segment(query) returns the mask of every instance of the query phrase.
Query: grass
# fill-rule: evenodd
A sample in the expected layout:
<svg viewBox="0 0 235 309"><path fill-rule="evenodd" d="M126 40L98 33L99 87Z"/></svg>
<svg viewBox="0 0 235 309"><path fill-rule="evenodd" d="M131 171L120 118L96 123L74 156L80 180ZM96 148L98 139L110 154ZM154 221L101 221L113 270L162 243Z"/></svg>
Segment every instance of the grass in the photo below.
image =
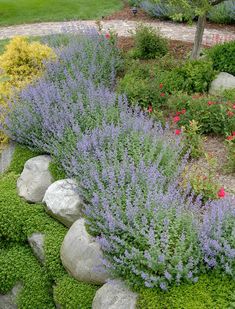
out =
<svg viewBox="0 0 235 309"><path fill-rule="evenodd" d="M123 0L51 0L0 0L0 26L27 23L51 21L62 21L80 19L97 19L110 14L117 10L121 9L123 5Z"/></svg>

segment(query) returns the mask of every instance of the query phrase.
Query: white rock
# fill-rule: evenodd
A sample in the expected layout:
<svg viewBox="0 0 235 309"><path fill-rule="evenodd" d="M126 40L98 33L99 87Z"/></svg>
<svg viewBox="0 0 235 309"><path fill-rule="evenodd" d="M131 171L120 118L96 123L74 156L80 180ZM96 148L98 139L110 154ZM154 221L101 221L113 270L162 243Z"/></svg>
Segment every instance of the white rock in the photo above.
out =
<svg viewBox="0 0 235 309"><path fill-rule="evenodd" d="M0 294L0 309L16 309L19 307L16 304L16 300L18 295L23 287L21 283L17 283L10 292L4 295Z"/></svg>
<svg viewBox="0 0 235 309"><path fill-rule="evenodd" d="M228 89L235 89L235 76L225 72L220 72L214 81L212 81L209 91L210 94L215 95L220 93Z"/></svg>
<svg viewBox="0 0 235 309"><path fill-rule="evenodd" d="M27 201L36 203L38 202L42 202L44 196L46 191L51 184L53 180L51 175L49 171L49 164L51 160L50 156L45 155L41 155L33 158L29 160L25 163L24 169L17 182L17 187L19 195L27 200Z"/></svg>
<svg viewBox="0 0 235 309"><path fill-rule="evenodd" d="M123 282L115 280L107 283L102 286L96 293L94 300L93 299L92 309L135 309L136 307L137 300L138 294L134 293L127 288Z"/></svg>
<svg viewBox="0 0 235 309"><path fill-rule="evenodd" d="M29 238L28 236L28 240L30 247L31 247L34 254L38 259L40 262L44 264L45 260L44 245L44 241L45 237L43 234L39 233L33 233Z"/></svg>
<svg viewBox="0 0 235 309"><path fill-rule="evenodd" d="M66 179L64 180L60 180L53 183L47 190L44 197L43 201L46 205L46 210L48 213L68 227L69 227L77 220L82 217L82 211L83 205L82 200L79 195L76 191L77 184L74 180L70 179Z"/></svg>
<svg viewBox="0 0 235 309"><path fill-rule="evenodd" d="M108 274L107 273L102 265L102 252L99 245L87 232L85 226L85 219L79 219L72 225L65 237L61 247L61 252L60 252L62 263L67 271L75 278L80 281L82 281L90 283L101 284L105 283L108 278Z"/></svg>
<svg viewBox="0 0 235 309"><path fill-rule="evenodd" d="M10 164L12 160L13 155L15 150L15 144L12 142L11 141L8 145L1 150L0 151L0 174L6 171Z"/></svg>

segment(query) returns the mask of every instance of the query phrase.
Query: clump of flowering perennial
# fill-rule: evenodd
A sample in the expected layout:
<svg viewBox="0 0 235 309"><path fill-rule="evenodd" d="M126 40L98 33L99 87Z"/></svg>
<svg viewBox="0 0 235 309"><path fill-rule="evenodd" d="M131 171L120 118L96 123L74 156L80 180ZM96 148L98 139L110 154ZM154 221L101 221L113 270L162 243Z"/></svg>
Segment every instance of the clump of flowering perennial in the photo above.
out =
<svg viewBox="0 0 235 309"><path fill-rule="evenodd" d="M218 201L214 201L206 205L206 211L203 217L203 221L200 233L201 246L203 251L204 257L204 261L209 268L215 268L221 270L235 278L235 206L235 199L231 199L231 201L222 199Z"/></svg>
<svg viewBox="0 0 235 309"><path fill-rule="evenodd" d="M180 142L174 139L172 141L169 136L169 130L164 130L159 123L154 122L146 117L143 113L138 110L134 111L126 109L125 111L120 112L120 117L118 125L103 123L102 127L87 131L82 135L77 135L77 140L73 145L73 150L71 147L68 152L63 145L58 145L60 160L64 168L71 176L76 175L80 176L89 169L83 166L93 164L95 168L99 169L100 154L106 151L113 151L115 160L122 161L124 153L126 153L133 158L136 165L142 160L148 164L157 162L159 170L162 174L167 176L171 180L178 173L182 148ZM175 165L175 161L179 161L179 165ZM93 188L89 190L93 193Z"/></svg>
<svg viewBox="0 0 235 309"><path fill-rule="evenodd" d="M151 163L140 160L136 164L131 156L125 151L120 159L118 148L112 149L94 149L96 160L88 153L82 151L78 153L79 160L82 155L82 165L78 167L77 177L80 193L87 198L86 213L88 227L91 233L96 236L104 252L104 263L113 275L124 279L134 286L159 287L166 290L172 284L179 284L184 281L195 282L200 271L200 263L202 259L198 235L198 222L195 213L201 205L200 199L193 203L193 196L181 193L174 183L169 184L169 179L160 172L158 162ZM83 144L86 150L85 140L84 139Z"/></svg>
<svg viewBox="0 0 235 309"><path fill-rule="evenodd" d="M75 25L70 25L72 27L64 29L66 37L66 46L58 47L59 43L57 41L62 39L60 37L54 36L48 38L50 45L55 46L55 51L60 60L56 76L55 75L55 69L53 64L47 68L48 76L54 80L54 78L60 78L64 79L64 69L74 72L78 71L82 73L86 79L91 80L96 85L104 85L110 88L115 85L116 76L116 72L122 64L120 53L118 48L116 40L107 40L105 35L99 33L93 28L79 29L77 29Z"/></svg>
<svg viewBox="0 0 235 309"><path fill-rule="evenodd" d="M20 143L39 148L50 153L54 153L51 148L52 141L59 142L66 137L68 144L70 140L67 136L76 135L86 130L101 126L103 121L110 123L116 123L119 118L120 110L125 110L127 107L126 99L122 96L118 96L113 92L103 86L95 87L91 81L87 80L78 72L74 72L76 75L72 77L68 71L64 71L65 80L55 81L49 81L46 77L42 79L35 84L29 86L16 96L11 105L11 110L7 114L5 121L5 125L7 128L7 134L14 140Z"/></svg>

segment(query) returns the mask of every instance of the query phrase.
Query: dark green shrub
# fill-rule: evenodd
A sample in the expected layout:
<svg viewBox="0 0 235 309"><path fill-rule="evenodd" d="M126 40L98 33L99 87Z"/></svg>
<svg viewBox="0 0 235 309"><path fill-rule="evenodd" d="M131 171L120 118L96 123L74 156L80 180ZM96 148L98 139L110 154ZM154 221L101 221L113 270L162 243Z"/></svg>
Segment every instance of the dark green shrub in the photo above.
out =
<svg viewBox="0 0 235 309"><path fill-rule="evenodd" d="M228 308L235 308L235 297L234 293L235 289L235 281L225 276L213 272L209 274L201 276L196 284L188 285L175 286L168 292L163 292L158 290L150 289L145 289L141 290L140 295L138 301L138 309L162 309L160 308L169 309L206 309L219 308L223 309Z"/></svg>
<svg viewBox="0 0 235 309"><path fill-rule="evenodd" d="M235 75L235 41L230 41L232 42L227 42L222 44L216 45L213 48L209 49L207 53L209 58L212 60L214 69L220 72L226 72Z"/></svg>
<svg viewBox="0 0 235 309"><path fill-rule="evenodd" d="M160 89L160 84L153 80L149 78L140 78L142 77L135 74L137 73L133 72L125 75L125 77L121 80L120 80L118 88L120 92L122 92L126 94L130 103L133 105L138 105L143 108L147 108L151 105L154 109L165 105L166 99L166 94L162 91L165 89Z"/></svg>
<svg viewBox="0 0 235 309"><path fill-rule="evenodd" d="M161 36L159 32L156 32L156 30L148 26L145 26L141 25L137 27L135 37L135 42L134 55L132 55L136 58L145 59L152 59L166 55L168 51L168 43L166 39Z"/></svg>
<svg viewBox="0 0 235 309"><path fill-rule="evenodd" d="M173 92L174 90L179 91L183 91L189 93L196 93L207 92L209 88L211 82L215 76L215 73L212 66L212 62L205 60L195 60L193 61L188 61L183 65L174 69L170 72L165 73L163 80L163 82L166 86L166 87L169 92Z"/></svg>

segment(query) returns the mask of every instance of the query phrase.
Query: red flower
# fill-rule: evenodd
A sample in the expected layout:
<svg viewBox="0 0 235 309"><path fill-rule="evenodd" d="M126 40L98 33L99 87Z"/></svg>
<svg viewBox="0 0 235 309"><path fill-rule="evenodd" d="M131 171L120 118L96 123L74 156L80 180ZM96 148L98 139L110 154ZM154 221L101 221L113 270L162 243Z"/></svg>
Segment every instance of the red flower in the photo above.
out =
<svg viewBox="0 0 235 309"><path fill-rule="evenodd" d="M224 198L226 194L226 193L223 187L219 189L221 190L218 191L218 197L220 198Z"/></svg>
<svg viewBox="0 0 235 309"><path fill-rule="evenodd" d="M235 131L233 131L232 134L232 136L235 136Z"/></svg>
<svg viewBox="0 0 235 309"><path fill-rule="evenodd" d="M180 135L181 134L181 130L180 129L176 129L175 132L176 135Z"/></svg>
<svg viewBox="0 0 235 309"><path fill-rule="evenodd" d="M180 112L183 114L187 113L186 112L186 109L184 109Z"/></svg>
<svg viewBox="0 0 235 309"><path fill-rule="evenodd" d="M163 97L165 96L165 93L161 93L160 96Z"/></svg>
<svg viewBox="0 0 235 309"><path fill-rule="evenodd" d="M179 116L175 116L174 118L173 116L173 122L176 123L180 121L180 117Z"/></svg>
<svg viewBox="0 0 235 309"><path fill-rule="evenodd" d="M106 39L110 39L111 37L112 36L108 33L105 34Z"/></svg>
<svg viewBox="0 0 235 309"><path fill-rule="evenodd" d="M233 109L235 109L235 103L233 106Z"/></svg>
<svg viewBox="0 0 235 309"><path fill-rule="evenodd" d="M214 104L214 102L212 101L208 101L208 104L209 106Z"/></svg>
<svg viewBox="0 0 235 309"><path fill-rule="evenodd" d="M176 113L177 116L181 115L181 112L179 111L177 112Z"/></svg>
<svg viewBox="0 0 235 309"><path fill-rule="evenodd" d="M227 114L229 117L233 117L234 113L230 111L228 111Z"/></svg>
<svg viewBox="0 0 235 309"><path fill-rule="evenodd" d="M153 111L153 109L151 105L149 105L148 110L149 113L152 113Z"/></svg>
<svg viewBox="0 0 235 309"><path fill-rule="evenodd" d="M163 83L159 83L161 84L159 86L161 90L163 87Z"/></svg>
<svg viewBox="0 0 235 309"><path fill-rule="evenodd" d="M232 136L229 136L225 139L228 140L233 140L235 136L231 135Z"/></svg>

